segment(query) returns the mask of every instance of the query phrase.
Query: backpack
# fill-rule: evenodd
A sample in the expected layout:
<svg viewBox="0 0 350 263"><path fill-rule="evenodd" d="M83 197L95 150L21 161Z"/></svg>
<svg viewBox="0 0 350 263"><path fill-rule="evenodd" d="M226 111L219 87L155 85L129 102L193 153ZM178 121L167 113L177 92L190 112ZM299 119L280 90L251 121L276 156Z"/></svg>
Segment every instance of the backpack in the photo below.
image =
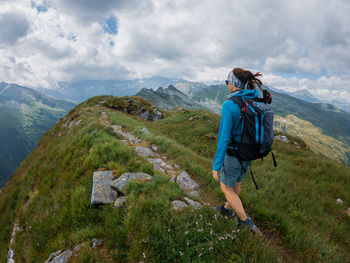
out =
<svg viewBox="0 0 350 263"><path fill-rule="evenodd" d="M234 96L227 99L231 100L239 106L241 110L240 123L242 123L241 142L236 142L233 136L230 143L227 148L227 154L233 156L237 157L242 166L242 161L250 161L258 159L263 159L270 151L273 158L274 166L278 167L273 153L271 150L274 137L273 122L274 114L271 108L268 104L272 103L271 95L267 90L263 90L263 98L247 99L240 96ZM254 178L252 172L251 172L256 188L258 189Z"/></svg>

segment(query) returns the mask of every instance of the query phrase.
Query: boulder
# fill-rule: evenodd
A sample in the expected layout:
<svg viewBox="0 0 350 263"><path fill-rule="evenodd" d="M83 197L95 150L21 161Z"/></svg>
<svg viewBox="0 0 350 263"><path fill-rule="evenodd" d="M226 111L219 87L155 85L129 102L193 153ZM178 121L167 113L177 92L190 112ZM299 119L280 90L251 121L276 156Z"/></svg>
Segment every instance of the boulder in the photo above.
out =
<svg viewBox="0 0 350 263"><path fill-rule="evenodd" d="M157 151L158 151L158 147L156 145L152 144L151 148L152 146L152 150Z"/></svg>
<svg viewBox="0 0 350 263"><path fill-rule="evenodd" d="M154 162L153 166L155 170L159 171L164 173L165 171L159 164L155 163Z"/></svg>
<svg viewBox="0 0 350 263"><path fill-rule="evenodd" d="M103 240L99 239L93 238L91 243L91 247L94 248L102 244L103 242Z"/></svg>
<svg viewBox="0 0 350 263"><path fill-rule="evenodd" d="M187 197L184 197L184 198L188 204L195 208L200 208L201 206L202 205L198 202L194 201Z"/></svg>
<svg viewBox="0 0 350 263"><path fill-rule="evenodd" d="M126 173L122 174L119 178L115 179L110 185L112 188L124 194L125 196L125 188L130 181L137 180L149 180L153 177L145 173L139 172L141 173Z"/></svg>
<svg viewBox="0 0 350 263"><path fill-rule="evenodd" d="M339 204L343 204L344 203L342 199L339 198L335 201Z"/></svg>
<svg viewBox="0 0 350 263"><path fill-rule="evenodd" d="M112 184L114 178L113 176L113 172L111 171L95 171L93 174L93 182L91 200L91 204L109 204L114 203L117 197L117 192L113 189L111 187L111 182Z"/></svg>
<svg viewBox="0 0 350 263"><path fill-rule="evenodd" d="M121 207L124 203L126 200L126 196L122 196L118 198L117 198L114 204L114 207L117 208Z"/></svg>
<svg viewBox="0 0 350 263"><path fill-rule="evenodd" d="M174 182L176 181L176 175L173 175L171 178L172 179L169 181Z"/></svg>
<svg viewBox="0 0 350 263"><path fill-rule="evenodd" d="M186 207L187 207L187 204L179 200L175 200L171 202L172 208L175 210L181 210Z"/></svg>
<svg viewBox="0 0 350 263"><path fill-rule="evenodd" d="M186 171L182 171L178 176L177 175L176 182L182 189L187 190L197 190L199 189L199 185L194 181L192 180Z"/></svg>
<svg viewBox="0 0 350 263"><path fill-rule="evenodd" d="M142 132L146 134L150 134L149 130L146 128L142 128Z"/></svg>
<svg viewBox="0 0 350 263"><path fill-rule="evenodd" d="M150 112L148 111L142 113L141 114L140 112L139 117L145 120L148 120L150 115Z"/></svg>
<svg viewBox="0 0 350 263"><path fill-rule="evenodd" d="M154 114L152 118L152 122L153 121L159 120L163 118L162 114L159 110L155 109L154 108L153 114Z"/></svg>
<svg viewBox="0 0 350 263"><path fill-rule="evenodd" d="M152 150L148 148L139 146L138 145L135 149L136 152L141 155L146 157L151 156L155 155L154 154Z"/></svg>
<svg viewBox="0 0 350 263"><path fill-rule="evenodd" d="M60 251L58 251L54 253L50 254L49 259L44 263L67 263L73 254L72 250L66 250L60 254L59 255Z"/></svg>

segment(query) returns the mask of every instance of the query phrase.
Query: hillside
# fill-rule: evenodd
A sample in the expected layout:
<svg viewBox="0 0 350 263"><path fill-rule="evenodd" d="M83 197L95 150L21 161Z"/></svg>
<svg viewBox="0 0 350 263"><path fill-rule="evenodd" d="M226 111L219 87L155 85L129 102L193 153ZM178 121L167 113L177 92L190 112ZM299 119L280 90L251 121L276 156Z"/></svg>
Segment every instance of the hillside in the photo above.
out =
<svg viewBox="0 0 350 263"><path fill-rule="evenodd" d="M242 199L250 215L263 230L266 240L261 239L244 230L237 229L234 220L220 216L212 208L224 201L218 185L211 177L211 166L216 146L216 139L219 116L205 111L192 111L162 112L140 98L134 97L119 98L103 96L92 98L77 106L42 137L38 146L21 164L0 194L0 261L5 262L9 251L15 262L43 262L48 259L50 254L60 250L70 256L70 262L220 262L341 262L350 262L350 217L344 212L350 205L350 168L310 152L296 139L288 137L293 143L284 143L276 139L274 149L279 167L274 169L270 157L263 162L255 161L252 167L261 190L256 191L249 176L243 181ZM112 204L96 206L91 204L91 198L94 173L109 170L114 178L121 178L127 172L143 172L151 176L149 180L137 180L129 184L122 194L126 196L125 204L117 208ZM179 186L179 178L185 170L199 186L197 198ZM138 117L145 110L150 111L149 117L156 112L160 117L157 121L151 122ZM182 211L171 208L177 199L188 204ZM147 157L139 155L141 147L147 147L151 153L158 157ZM187 198L199 202L201 207L193 210ZM12 230L17 230L11 243ZM161 158L161 163L155 162L156 158ZM336 203L338 197L344 203ZM125 112L119 105L125 105ZM176 175L175 182L170 181Z"/></svg>
<svg viewBox="0 0 350 263"><path fill-rule="evenodd" d="M73 108L75 104L65 100L59 100L42 94L32 89L13 84L2 82L0 84L0 142L1 146L0 151L0 188L6 183L8 179L25 157L36 147L37 143L46 130L52 127L60 117L63 117L69 110Z"/></svg>

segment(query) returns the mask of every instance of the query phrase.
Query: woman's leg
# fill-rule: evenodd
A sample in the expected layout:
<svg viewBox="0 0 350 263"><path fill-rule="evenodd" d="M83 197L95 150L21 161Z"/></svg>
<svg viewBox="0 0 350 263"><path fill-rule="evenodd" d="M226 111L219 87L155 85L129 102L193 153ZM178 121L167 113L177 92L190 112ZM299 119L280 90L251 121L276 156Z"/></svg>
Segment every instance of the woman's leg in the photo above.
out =
<svg viewBox="0 0 350 263"><path fill-rule="evenodd" d="M220 186L230 206L242 221L246 220L247 218L246 214L241 201L239 197L235 192L232 187L229 187L224 184L221 182L220 181Z"/></svg>
<svg viewBox="0 0 350 263"><path fill-rule="evenodd" d="M240 182L236 182L233 188L232 187L233 191L238 195L236 196L239 196L241 188L241 184ZM227 201L225 202L225 206L224 206L226 209L230 209L231 207Z"/></svg>

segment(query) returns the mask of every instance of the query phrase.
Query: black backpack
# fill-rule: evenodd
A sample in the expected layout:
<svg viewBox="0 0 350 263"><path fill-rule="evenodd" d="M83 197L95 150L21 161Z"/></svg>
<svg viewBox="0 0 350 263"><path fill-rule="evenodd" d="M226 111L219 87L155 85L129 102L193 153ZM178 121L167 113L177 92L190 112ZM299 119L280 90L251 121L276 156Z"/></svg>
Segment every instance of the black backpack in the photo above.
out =
<svg viewBox="0 0 350 263"><path fill-rule="evenodd" d="M273 153L271 150L274 137L273 122L274 114L271 108L268 104L271 104L271 95L267 90L263 90L263 98L245 99L240 96L234 96L227 99L231 100L239 106L241 110L240 122L244 123L243 124L241 138L241 142L236 142L233 136L230 143L227 148L227 154L233 156L237 157L243 169L242 161L251 161L265 157L271 151L273 159L274 165L277 168L277 164ZM258 189L252 173L251 172L256 188Z"/></svg>

